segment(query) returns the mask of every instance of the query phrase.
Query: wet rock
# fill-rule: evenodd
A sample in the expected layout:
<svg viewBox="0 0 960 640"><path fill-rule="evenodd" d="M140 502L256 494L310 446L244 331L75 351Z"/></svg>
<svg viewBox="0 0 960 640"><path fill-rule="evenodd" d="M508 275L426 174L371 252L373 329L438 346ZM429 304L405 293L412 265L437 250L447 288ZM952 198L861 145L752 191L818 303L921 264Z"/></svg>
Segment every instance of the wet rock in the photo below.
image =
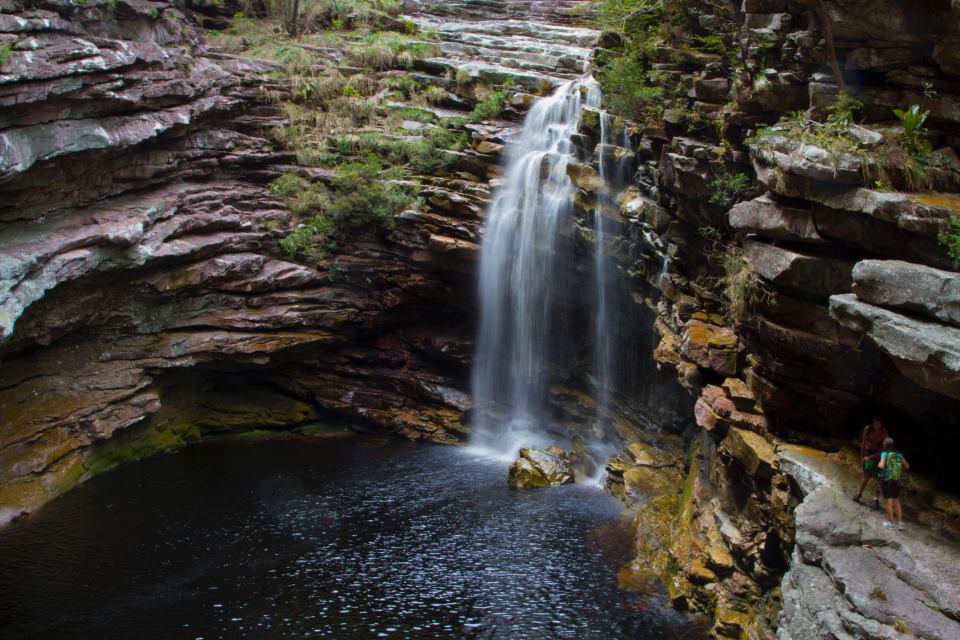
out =
<svg viewBox="0 0 960 640"><path fill-rule="evenodd" d="M623 474L624 489L628 495L638 498L661 495L667 492L671 486L675 486L680 476L676 471L651 467L637 466L625 470Z"/></svg>
<svg viewBox="0 0 960 640"><path fill-rule="evenodd" d="M522 448L519 453L519 458L510 465L508 473L508 485L512 488L534 488L554 486L575 482L575 474L572 467L563 451L555 448L544 451L527 448Z"/></svg>
<svg viewBox="0 0 960 640"><path fill-rule="evenodd" d="M592 193L598 192L600 188L600 179L599 175L591 166L580 163L572 163L567 166L567 174L571 180L579 189Z"/></svg>
<svg viewBox="0 0 960 640"><path fill-rule="evenodd" d="M960 400L960 328L920 320L860 301L854 294L847 294L830 297L830 314L847 328L864 334L893 359L894 363L904 375L924 387Z"/></svg>
<svg viewBox="0 0 960 640"><path fill-rule="evenodd" d="M774 449L764 437L756 433L733 427L721 443L721 448L740 464L749 475L762 480L770 479L777 464L777 457Z"/></svg>
<svg viewBox="0 0 960 640"><path fill-rule="evenodd" d="M857 263L853 271L853 293L864 302L882 307L906 310L960 327L960 274L900 261L865 260Z"/></svg>
<svg viewBox="0 0 960 640"><path fill-rule="evenodd" d="M749 412L756 408L756 399L753 393L746 385L743 381L738 378L726 378L722 386L727 395L732 401L738 410Z"/></svg>
<svg viewBox="0 0 960 640"><path fill-rule="evenodd" d="M718 576L712 570L705 566L700 559L694 559L690 564L685 573L687 579L694 584L703 585L718 581Z"/></svg>
<svg viewBox="0 0 960 640"><path fill-rule="evenodd" d="M761 277L779 286L795 289L823 298L850 291L852 285L851 274L854 262L846 260L805 254L754 240L746 240L743 244L745 256Z"/></svg>
<svg viewBox="0 0 960 640"><path fill-rule="evenodd" d="M775 240L820 244L826 243L818 231L815 219L812 211L781 204L771 195L767 194L756 199L738 204L729 210L728 217L731 227L737 231Z"/></svg>
<svg viewBox="0 0 960 640"><path fill-rule="evenodd" d="M731 329L714 325L694 319L685 324L680 344L680 353L699 366L725 376L736 375L738 368L738 339Z"/></svg>
<svg viewBox="0 0 960 640"><path fill-rule="evenodd" d="M675 465L677 461L666 455L663 451L659 451L650 445L639 442L628 445L627 452L633 464L639 467L661 468Z"/></svg>

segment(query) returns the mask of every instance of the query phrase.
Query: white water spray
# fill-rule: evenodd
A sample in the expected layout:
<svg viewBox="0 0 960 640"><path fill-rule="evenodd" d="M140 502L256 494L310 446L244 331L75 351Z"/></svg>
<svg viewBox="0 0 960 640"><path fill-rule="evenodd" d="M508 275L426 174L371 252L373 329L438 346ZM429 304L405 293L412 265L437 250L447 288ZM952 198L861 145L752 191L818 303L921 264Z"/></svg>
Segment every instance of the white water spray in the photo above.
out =
<svg viewBox="0 0 960 640"><path fill-rule="evenodd" d="M547 367L553 318L552 306L559 226L572 201L575 191L566 169L574 157L573 136L579 128L582 103L580 82L572 82L562 85L552 96L539 100L532 107L517 138L510 143L507 152L504 184L496 194L487 219L480 264L480 330L473 376L473 389L476 408L472 445L505 458L512 458L521 446L545 446Z"/></svg>

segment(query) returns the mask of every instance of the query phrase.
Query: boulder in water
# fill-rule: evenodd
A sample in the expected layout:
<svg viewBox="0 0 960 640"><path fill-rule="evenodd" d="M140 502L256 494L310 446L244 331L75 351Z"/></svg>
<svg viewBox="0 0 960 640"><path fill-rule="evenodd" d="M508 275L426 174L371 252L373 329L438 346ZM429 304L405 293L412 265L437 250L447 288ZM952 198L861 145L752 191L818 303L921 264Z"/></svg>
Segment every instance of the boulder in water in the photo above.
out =
<svg viewBox="0 0 960 640"><path fill-rule="evenodd" d="M575 473L564 451L555 447L551 447L544 451L526 448L520 450L518 459L510 465L508 476L508 483L511 488L537 488L572 483L575 479Z"/></svg>

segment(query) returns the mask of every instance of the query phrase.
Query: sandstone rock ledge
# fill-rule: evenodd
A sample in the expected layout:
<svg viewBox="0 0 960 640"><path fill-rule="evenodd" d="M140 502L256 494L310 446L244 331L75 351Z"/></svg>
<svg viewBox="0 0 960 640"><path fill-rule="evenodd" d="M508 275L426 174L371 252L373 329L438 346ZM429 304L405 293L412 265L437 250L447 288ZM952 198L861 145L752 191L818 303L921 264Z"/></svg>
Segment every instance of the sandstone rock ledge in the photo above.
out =
<svg viewBox="0 0 960 640"><path fill-rule="evenodd" d="M798 450L780 453L781 465L806 496L795 511L796 545L790 568L782 582L783 606L779 616L778 636L783 640L852 640L856 638L895 639L916 638L947 640L960 637L960 545L911 522L906 531L885 530L880 526L882 514L862 507L851 501L852 485L844 481L840 470L822 457Z"/></svg>

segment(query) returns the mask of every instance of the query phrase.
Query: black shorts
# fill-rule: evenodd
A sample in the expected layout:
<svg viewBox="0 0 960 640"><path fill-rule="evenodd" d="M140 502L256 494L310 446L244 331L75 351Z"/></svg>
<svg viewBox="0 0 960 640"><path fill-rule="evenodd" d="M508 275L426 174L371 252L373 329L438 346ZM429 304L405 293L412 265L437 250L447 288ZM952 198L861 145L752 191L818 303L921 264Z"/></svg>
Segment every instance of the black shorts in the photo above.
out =
<svg viewBox="0 0 960 640"><path fill-rule="evenodd" d="M900 499L901 495L901 484L899 480L881 480L881 489L883 497L887 499Z"/></svg>

